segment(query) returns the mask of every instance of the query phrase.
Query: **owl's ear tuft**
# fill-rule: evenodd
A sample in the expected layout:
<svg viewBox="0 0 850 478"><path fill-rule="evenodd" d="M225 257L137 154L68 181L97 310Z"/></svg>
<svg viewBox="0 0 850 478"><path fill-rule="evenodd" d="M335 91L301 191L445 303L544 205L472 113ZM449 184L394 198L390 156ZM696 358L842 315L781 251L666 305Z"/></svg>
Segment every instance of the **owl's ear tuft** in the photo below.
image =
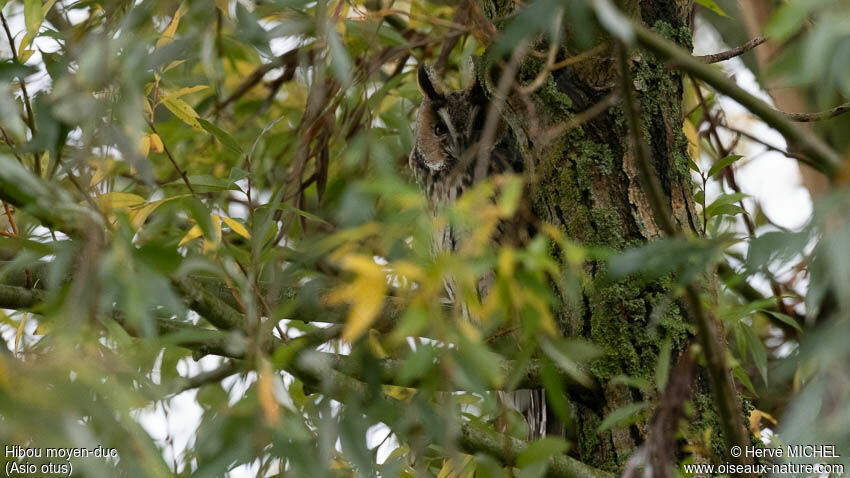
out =
<svg viewBox="0 0 850 478"><path fill-rule="evenodd" d="M461 76L463 87L468 91L473 90L476 86L477 81L478 83L475 60L471 57L467 57L463 62L461 69Z"/></svg>
<svg viewBox="0 0 850 478"><path fill-rule="evenodd" d="M417 78L419 88L423 95L432 101L441 101L445 99L445 88L441 81L433 69L433 68L428 65L422 64L418 67Z"/></svg>
<svg viewBox="0 0 850 478"><path fill-rule="evenodd" d="M475 100L486 100L484 89L478 75L477 63L473 57L468 57L464 62L464 64L461 70L464 89L471 94L471 97Z"/></svg>

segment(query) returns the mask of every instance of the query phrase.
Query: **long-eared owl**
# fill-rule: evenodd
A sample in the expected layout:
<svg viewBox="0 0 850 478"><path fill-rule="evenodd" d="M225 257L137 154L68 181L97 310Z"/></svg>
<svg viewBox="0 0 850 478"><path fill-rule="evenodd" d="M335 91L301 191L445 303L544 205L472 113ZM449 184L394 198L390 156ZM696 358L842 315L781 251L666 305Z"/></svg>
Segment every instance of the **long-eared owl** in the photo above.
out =
<svg viewBox="0 0 850 478"><path fill-rule="evenodd" d="M449 91L431 67L422 64L417 71L417 79L423 98L418 111L414 134L415 144L409 159L409 165L416 179L432 206L437 207L452 204L469 188L490 176L506 173L521 173L524 169L515 138L500 118L496 138L492 145L480 145L481 137L487 118L489 102L484 88L474 75L468 79L466 88L458 91ZM523 414L529 426L529 438L536 438L552 432L554 421L547 409L542 390L518 390L500 394L500 401ZM500 222L491 240L497 244L522 242L530 235L531 223L520 218ZM433 244L437 252L457 250L461 233L449 225L436 233ZM486 297L493 275L489 274L479 280L478 291L482 300ZM457 301L454 283L450 278L445 280L446 293L450 302ZM481 146L488 149L483 156L487 161L486 168L479 168L477 162ZM469 315L464 304L455 304L462 308L465 317ZM476 172L487 171L483 177L476 177Z"/></svg>

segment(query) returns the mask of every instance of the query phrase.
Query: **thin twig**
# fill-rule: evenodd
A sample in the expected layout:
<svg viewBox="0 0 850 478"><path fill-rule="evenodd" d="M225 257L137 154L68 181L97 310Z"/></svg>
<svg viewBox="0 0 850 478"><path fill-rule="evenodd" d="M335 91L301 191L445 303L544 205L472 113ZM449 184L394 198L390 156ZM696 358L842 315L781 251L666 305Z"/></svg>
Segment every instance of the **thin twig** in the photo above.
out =
<svg viewBox="0 0 850 478"><path fill-rule="evenodd" d="M189 190L192 195L196 195L187 175L179 166L161 136L157 131L152 121L146 118L146 121L150 128L153 133L160 137L163 146L163 150L175 169L179 174Z"/></svg>
<svg viewBox="0 0 850 478"><path fill-rule="evenodd" d="M497 88L489 104L481 138L478 144L473 177L475 181L483 179L486 175L491 149L493 145L503 109L523 57L528 48L528 43L524 39L515 49L507 65L504 69L498 83ZM489 71L483 73L489 76Z"/></svg>
<svg viewBox="0 0 850 478"><path fill-rule="evenodd" d="M850 111L850 102L848 102L825 111L810 113L792 113L782 112L789 120L797 122L811 122L830 119Z"/></svg>
<svg viewBox="0 0 850 478"><path fill-rule="evenodd" d="M797 160L813 167L815 166L811 159L801 154L791 152L769 143L762 139L752 134L738 128L726 124L720 123L719 126L725 129L749 140L755 142L764 146L768 149L782 154L790 158Z"/></svg>
<svg viewBox="0 0 850 478"><path fill-rule="evenodd" d="M13 213L10 207L6 201L1 201L10 226L13 234L8 237L19 237L19 233L14 218ZM31 287L32 283L32 278L30 268L25 268L26 286L27 288ZM4 232L3 235L7 235Z"/></svg>
<svg viewBox="0 0 850 478"><path fill-rule="evenodd" d="M589 58L594 57L601 53L608 47L608 43L602 43L589 50L583 52L555 63L551 66L551 71L555 71L581 62L586 60Z"/></svg>
<svg viewBox="0 0 850 478"><path fill-rule="evenodd" d="M757 36L744 44L732 49L719 53L701 56L694 56L698 60L710 64L725 61L742 55L767 41L766 37Z"/></svg>
<svg viewBox="0 0 850 478"><path fill-rule="evenodd" d="M240 372L239 362L233 361L227 361L225 364L216 369L209 371L200 373L192 377L179 379L180 385L174 393L176 395L189 390L201 387L206 384L219 382L225 378Z"/></svg>
<svg viewBox="0 0 850 478"><path fill-rule="evenodd" d="M547 144L564 133L581 126L599 115L616 104L619 99L619 95L617 91L613 91L596 103L592 105L585 110L556 125L544 133L542 138L541 145Z"/></svg>
<svg viewBox="0 0 850 478"><path fill-rule="evenodd" d="M3 137L3 141L9 146L14 156L18 159L19 163L24 164L23 158L19 155L12 139L8 135L4 128L0 127L0 133Z"/></svg>
<svg viewBox="0 0 850 478"><path fill-rule="evenodd" d="M534 80L526 86L520 85L518 88L519 92L524 95L532 93L541 87L549 76L550 71L552 70L559 47L559 38L551 38L545 65ZM558 8L555 13L556 16L553 31L560 32L561 28L562 10Z"/></svg>
<svg viewBox="0 0 850 478"><path fill-rule="evenodd" d="M35 134L34 116L25 82L22 76L20 80L21 89L24 101L24 105L27 112L27 123L32 133ZM4 16L0 10L0 18L10 46L12 57L15 63L20 63L17 55L13 37L8 26L5 16ZM38 158L36 158L36 164L38 164Z"/></svg>

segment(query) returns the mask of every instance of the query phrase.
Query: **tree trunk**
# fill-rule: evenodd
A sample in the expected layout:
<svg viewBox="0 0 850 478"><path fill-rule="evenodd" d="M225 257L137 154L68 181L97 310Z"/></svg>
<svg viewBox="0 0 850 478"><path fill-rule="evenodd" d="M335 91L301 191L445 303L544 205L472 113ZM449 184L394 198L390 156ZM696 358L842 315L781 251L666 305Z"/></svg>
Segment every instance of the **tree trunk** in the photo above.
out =
<svg viewBox="0 0 850 478"><path fill-rule="evenodd" d="M532 172L531 194L535 216L558 227L570 238L585 245L620 249L639 245L662 236L639 177L636 154L629 146L629 131L619 99L606 109L594 107L619 88L620 76L611 38L598 38L608 45L602 52L552 73L527 101L518 94L509 95L503 114L518 138ZM596 433L602 419L612 411L639 402L653 403L658 396L653 385L645 393L623 385L610 384L612 378L623 375L655 382L655 371L663 341L671 340L673 361L684 348L689 336L686 307L672 294L670 280L647 281L637 277L606 284L598 280L606 271L603 263L591 262L585 267L592 284L584 287L581 300L574 304L564 297L559 313L560 325L566 335L586 338L604 350L604 356L592 363L591 374L603 385L604 403L570 402L574 425L569 438L578 445L571 453L583 462L611 471L621 470L634 451L648 438L650 411L632 425ZM695 211L683 125L682 76L649 53L634 48L630 53L631 74L641 109L644 140L648 143L656 173L675 221L685 231L700 233L700 224ZM693 5L687 0L625 0L617 2L623 11L669 39L690 50L691 46L690 17ZM527 85L537 77L547 60L528 54L519 68L517 82ZM482 11L492 19L505 17L516 8L512 0L481 0ZM569 129L544 145L545 132L558 125L600 109L604 110L582 125ZM582 53L569 35L569 21L556 61ZM710 426L717 432L716 416L702 409L693 425L695 435ZM707 386L696 385L695 403L710 403ZM544 53L549 47L543 38L530 46Z"/></svg>

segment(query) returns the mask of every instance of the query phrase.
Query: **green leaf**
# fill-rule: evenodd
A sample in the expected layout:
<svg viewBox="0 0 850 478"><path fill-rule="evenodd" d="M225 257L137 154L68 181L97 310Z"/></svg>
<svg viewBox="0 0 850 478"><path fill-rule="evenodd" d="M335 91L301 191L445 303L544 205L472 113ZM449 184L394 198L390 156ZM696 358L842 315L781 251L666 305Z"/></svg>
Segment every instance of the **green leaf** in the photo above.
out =
<svg viewBox="0 0 850 478"><path fill-rule="evenodd" d="M193 175L188 177L189 182L196 192L214 192L232 190L241 190L231 179L220 178L210 175ZM182 179L178 179L166 184L166 186L181 186L185 185Z"/></svg>
<svg viewBox="0 0 850 478"><path fill-rule="evenodd" d="M667 337L662 344L659 352L658 361L655 372L656 386L659 391L663 390L666 386L669 374L672 348L671 338Z"/></svg>
<svg viewBox="0 0 850 478"><path fill-rule="evenodd" d="M715 199L711 204L706 207L705 213L708 218L720 215L737 215L746 211L740 207L734 204L749 196L743 193L733 193L731 194L724 194Z"/></svg>
<svg viewBox="0 0 850 478"><path fill-rule="evenodd" d="M44 11L40 0L24 0L24 15L27 32L32 36L36 34L44 18Z"/></svg>
<svg viewBox="0 0 850 478"><path fill-rule="evenodd" d="M627 405L611 412L602 422L597 429L597 433L602 432L618 425L630 422L636 419L639 413L651 405L647 402L640 402Z"/></svg>
<svg viewBox="0 0 850 478"><path fill-rule="evenodd" d="M797 321L793 318L785 314L779 312L761 309L761 311L772 316L778 320L794 328L800 332L802 332L802 328Z"/></svg>
<svg viewBox="0 0 850 478"><path fill-rule="evenodd" d="M694 160L689 157L688 158L688 164L690 169L698 174L701 173L699 166L694 162Z"/></svg>
<svg viewBox="0 0 850 478"><path fill-rule="evenodd" d="M578 364L578 361L596 354L596 350L587 344L581 342L571 341L572 342L562 341L557 345L547 340L543 340L540 344L541 348L546 354L555 364L579 383L589 387L592 383L591 379L587 376Z"/></svg>
<svg viewBox="0 0 850 478"><path fill-rule="evenodd" d="M738 155L731 155L723 158L717 161L709 170L708 177L713 177L717 173L742 158L744 156Z"/></svg>
<svg viewBox="0 0 850 478"><path fill-rule="evenodd" d="M701 189L694 194L694 200L695 200L697 204L703 204L705 197L705 191Z"/></svg>
<svg viewBox="0 0 850 478"><path fill-rule="evenodd" d="M811 233L805 230L798 232L771 231L762 234L750 241L750 246L747 252L746 271L755 272L775 261L783 262L790 261L798 255L811 241Z"/></svg>
<svg viewBox="0 0 850 478"><path fill-rule="evenodd" d="M217 138L226 149L231 152L238 155L242 155L243 151L238 142L229 134L214 124L204 119L198 118L197 121L205 130Z"/></svg>
<svg viewBox="0 0 850 478"><path fill-rule="evenodd" d="M193 128L200 131L204 131L198 120L198 115L192 107L180 98L173 97L164 99L162 102L174 115Z"/></svg>
<svg viewBox="0 0 850 478"><path fill-rule="evenodd" d="M353 81L352 73L354 70L354 65L347 51L335 30L332 29L328 31L328 43L330 54L330 63L331 69L335 76L345 88L351 85Z"/></svg>
<svg viewBox="0 0 850 478"><path fill-rule="evenodd" d="M563 439L559 437L546 437L531 443L523 452L518 455L516 463L519 468L523 468L529 465L539 462L547 460L552 457L566 452L569 447L567 442Z"/></svg>
<svg viewBox="0 0 850 478"><path fill-rule="evenodd" d="M718 4L713 0L696 0L696 4L697 3L723 17L729 17Z"/></svg>
<svg viewBox="0 0 850 478"><path fill-rule="evenodd" d="M622 384L627 386L638 390L645 391L649 390L650 386L649 381L643 378L627 376L625 375L619 375L611 379L610 383L615 384Z"/></svg>
<svg viewBox="0 0 850 478"><path fill-rule="evenodd" d="M38 68L27 66L10 60L8 61L0 62L0 81L8 82L16 78L22 79L31 74L38 72Z"/></svg>
<svg viewBox="0 0 850 478"><path fill-rule="evenodd" d="M259 22L256 16L250 11L240 2L236 2L236 11L237 27L235 30L235 36L242 42L252 45L264 55L271 56L272 54L269 44L268 33Z"/></svg>
<svg viewBox="0 0 850 478"><path fill-rule="evenodd" d="M629 19L609 0L597 1L593 2L593 6L600 24L610 33L625 43L629 44L634 41L634 33L632 25Z"/></svg>
<svg viewBox="0 0 850 478"><path fill-rule="evenodd" d="M705 213L708 218L723 215L727 215L732 216L745 213L746 211L739 206L732 204L723 204L719 205L712 205L707 207Z"/></svg>
<svg viewBox="0 0 850 478"><path fill-rule="evenodd" d="M740 365L738 365L732 368L732 372L733 376L739 380L750 393L757 397L758 395L755 390L754 386L751 381L749 377Z"/></svg>
<svg viewBox="0 0 850 478"><path fill-rule="evenodd" d="M764 33L775 40L781 42L785 40L797 31L806 21L810 12L830 2L830 0L798 0L784 2L779 6L766 26L765 25Z"/></svg>
<svg viewBox="0 0 850 478"><path fill-rule="evenodd" d="M695 277L705 272L706 266L718 257L727 243L722 240L706 240L694 238L687 239L681 238L666 238L654 241L642 246L625 250L610 259L608 273L611 279L620 279L633 274L640 274L643 279L650 280L671 273L679 273L678 280L682 283L687 283Z"/></svg>
<svg viewBox="0 0 850 478"><path fill-rule="evenodd" d="M552 12L557 10L560 2L553 0L537 0L529 4L519 12L502 32L493 46L488 49L488 54L493 58L498 58L510 52L525 39L546 28L553 20Z"/></svg>
<svg viewBox="0 0 850 478"><path fill-rule="evenodd" d="M278 208L279 209L287 212L291 212L297 215L309 220L327 225L331 225L328 222L320 217L287 204L280 204Z"/></svg>
<svg viewBox="0 0 850 478"><path fill-rule="evenodd" d="M767 352L761 339L756 334L752 327L752 326L743 325L744 334L750 354L766 386L768 384L767 367Z"/></svg>

